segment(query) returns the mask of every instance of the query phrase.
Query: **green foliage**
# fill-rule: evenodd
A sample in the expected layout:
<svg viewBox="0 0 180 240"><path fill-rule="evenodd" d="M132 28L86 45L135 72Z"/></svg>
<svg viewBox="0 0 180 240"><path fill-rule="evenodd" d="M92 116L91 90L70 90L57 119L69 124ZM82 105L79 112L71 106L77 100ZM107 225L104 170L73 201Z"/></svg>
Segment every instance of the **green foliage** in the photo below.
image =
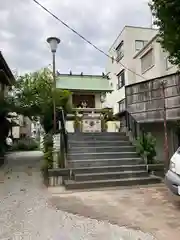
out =
<svg viewBox="0 0 180 240"><path fill-rule="evenodd" d="M52 130L53 126L53 101L55 101L57 110L60 106L67 112L71 110L71 106L69 104L69 100L70 92L66 90L53 89L53 84L52 73L49 69L44 69L35 73L25 74L24 76L20 76L17 80L15 87L13 91L15 96L7 98L16 108L16 112L31 118L36 116L40 117L41 122L45 129L46 133Z"/></svg>
<svg viewBox="0 0 180 240"><path fill-rule="evenodd" d="M53 135L50 133L49 133L45 135L43 145L44 143L44 161L45 159L43 166L44 168L47 167L47 169L51 169L53 166Z"/></svg>
<svg viewBox="0 0 180 240"><path fill-rule="evenodd" d="M103 108L105 109L102 109L101 113L102 113L105 120L108 121L114 121L119 119L117 118L113 115L113 110L108 108Z"/></svg>
<svg viewBox="0 0 180 240"><path fill-rule="evenodd" d="M43 146L44 144L44 152L45 152L49 149L47 148L52 148L53 146L53 137L52 133L47 133L44 137Z"/></svg>
<svg viewBox="0 0 180 240"><path fill-rule="evenodd" d="M101 130L102 132L106 132L107 130L107 122L104 118L102 119L101 120Z"/></svg>
<svg viewBox="0 0 180 240"><path fill-rule="evenodd" d="M28 138L24 138L26 139L21 139L14 143L11 148L12 151L30 151L37 150L39 146L39 145L34 139Z"/></svg>
<svg viewBox="0 0 180 240"><path fill-rule="evenodd" d="M74 124L74 128L75 130L79 130L80 132L81 124L81 117L79 117L77 111L75 114Z"/></svg>
<svg viewBox="0 0 180 240"><path fill-rule="evenodd" d="M118 120L113 114L113 110L108 108L104 108L103 110L102 108L101 114L103 115L101 121L101 128L103 132L106 132L108 127L107 124L108 121L114 121Z"/></svg>
<svg viewBox="0 0 180 240"><path fill-rule="evenodd" d="M180 68L180 1L178 0L151 0L150 6L153 14L156 20L154 22L159 28L159 40L162 46L165 50L169 52L170 56L169 61L173 64L178 65Z"/></svg>
<svg viewBox="0 0 180 240"><path fill-rule="evenodd" d="M143 134L139 137L138 138L135 142L135 144L137 151L143 158L147 158L148 164L150 164L154 162L154 159L156 155L156 151L155 149L156 143L156 139L150 134L152 133L146 133L148 134Z"/></svg>
<svg viewBox="0 0 180 240"><path fill-rule="evenodd" d="M52 169L53 167L53 148L51 148L49 147L47 152L44 153L44 155L45 165L46 165L48 169Z"/></svg>

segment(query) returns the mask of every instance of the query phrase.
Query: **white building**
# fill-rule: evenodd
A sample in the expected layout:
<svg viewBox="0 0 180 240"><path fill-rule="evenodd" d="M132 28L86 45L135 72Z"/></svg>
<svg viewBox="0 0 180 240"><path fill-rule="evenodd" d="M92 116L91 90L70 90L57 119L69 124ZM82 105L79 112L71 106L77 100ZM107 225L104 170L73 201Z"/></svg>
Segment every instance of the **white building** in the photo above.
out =
<svg viewBox="0 0 180 240"><path fill-rule="evenodd" d="M108 54L114 58L114 61L109 59L106 69L106 73L110 76L110 84L113 89L112 93L107 94L106 105L113 108L115 114L119 112L119 102L125 98L125 85L133 84L136 80L136 75L132 72L136 72L135 60L134 58L135 54L141 50L157 33L157 29L139 27L129 26L125 26L119 35L110 48ZM142 72L139 70L139 75ZM133 71L130 71L127 69L131 69Z"/></svg>
<svg viewBox="0 0 180 240"><path fill-rule="evenodd" d="M117 60L120 60L120 63L109 61L107 68L107 73L109 73L111 85L115 91L107 95L106 104L114 106L114 113L120 113L122 125L126 124L126 126L130 132L134 132L137 138L137 128L144 129L145 132L151 132L156 139L157 160L165 160L164 139L164 102L166 107L167 131L169 152L171 156L180 144L180 135L175 128L176 121L180 119L180 96L179 92L180 80L177 66L172 65L168 60L168 54L161 46L158 40L158 31L159 30L133 27L125 27L112 46L109 51L109 54ZM163 95L162 82L164 82L165 89ZM126 114L127 112L130 116L130 119ZM129 124L132 119L132 122Z"/></svg>
<svg viewBox="0 0 180 240"><path fill-rule="evenodd" d="M31 137L31 120L29 118L22 115L18 115L17 113L10 113L10 114L12 117L13 118L8 121L13 122L12 128L10 133L8 134L10 135L14 138L12 139L17 139L25 137Z"/></svg>
<svg viewBox="0 0 180 240"><path fill-rule="evenodd" d="M134 55L135 66L135 70L136 72L141 74L144 78L144 79L137 75L134 76L134 82L140 82L143 80L151 79L175 73L178 69L176 66L171 64L168 59L168 53L163 50L158 40L158 35L156 34L138 53Z"/></svg>

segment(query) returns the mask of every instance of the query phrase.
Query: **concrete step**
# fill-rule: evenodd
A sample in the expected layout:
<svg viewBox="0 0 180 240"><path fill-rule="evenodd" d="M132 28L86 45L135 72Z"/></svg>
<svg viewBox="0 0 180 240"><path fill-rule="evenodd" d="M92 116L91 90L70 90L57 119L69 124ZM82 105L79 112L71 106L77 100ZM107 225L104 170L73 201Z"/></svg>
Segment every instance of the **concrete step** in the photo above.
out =
<svg viewBox="0 0 180 240"><path fill-rule="evenodd" d="M69 140L70 149L72 147L92 147L97 146L95 147L101 146L99 147L112 146L132 146L132 145L128 140L126 141L115 141L113 140L109 141L105 140L101 141L73 141Z"/></svg>
<svg viewBox="0 0 180 240"><path fill-rule="evenodd" d="M96 188L109 187L124 186L143 185L159 183L161 182L161 178L149 176L147 177L134 178L116 179L100 180L92 181L88 181L78 182L71 180L66 180L64 181L65 187L67 190L78 189L89 189Z"/></svg>
<svg viewBox="0 0 180 240"><path fill-rule="evenodd" d="M85 140L86 141L90 140L96 141L107 140L105 141L110 140L129 140L128 136L124 135L98 135L90 136L92 135L87 136L89 135L85 136L87 135L83 136L68 136L69 141L79 141L77 140L81 141Z"/></svg>
<svg viewBox="0 0 180 240"><path fill-rule="evenodd" d="M125 152L126 151L122 152L105 152L101 153L103 152L87 153L75 153L71 154L73 153L68 154L68 159L75 160L84 160L88 159L86 160L95 159L105 159L109 158L107 159L122 158L134 158L138 157L138 154L135 152L127 152L129 151ZM104 149L105 151L107 150L105 149Z"/></svg>
<svg viewBox="0 0 180 240"><path fill-rule="evenodd" d="M148 176L148 172L146 171L123 171L121 172L111 172L93 173L75 174L74 176L74 180L78 182L81 181L89 181L100 180L117 179L133 178L140 177L146 177Z"/></svg>
<svg viewBox="0 0 180 240"><path fill-rule="evenodd" d="M135 152L135 150L136 150L134 146L107 146L106 148L103 146L97 146L91 147L93 146L89 146L85 147L72 147L70 148L70 152L71 154L78 153L91 153L93 152L102 153L106 150L108 152L125 152L123 151L130 152Z"/></svg>
<svg viewBox="0 0 180 240"><path fill-rule="evenodd" d="M141 164L137 165L126 165L104 166L89 167L83 168L74 168L73 171L74 174L78 174L91 173L100 173L113 172L130 171L145 171L146 169L146 165L144 164L139 165Z"/></svg>
<svg viewBox="0 0 180 240"><path fill-rule="evenodd" d="M71 137L76 137L91 136L118 136L116 135L121 136L119 135L124 136L127 134L124 132L93 132L95 133L91 132L87 132L89 133L68 133L68 136Z"/></svg>
<svg viewBox="0 0 180 240"><path fill-rule="evenodd" d="M116 166L125 165L136 165L143 164L143 160L141 158L137 157L138 158L122 158L106 159L108 158L102 159L98 159L80 160L68 160L68 167L71 168L83 168L103 166L113 166L118 165Z"/></svg>

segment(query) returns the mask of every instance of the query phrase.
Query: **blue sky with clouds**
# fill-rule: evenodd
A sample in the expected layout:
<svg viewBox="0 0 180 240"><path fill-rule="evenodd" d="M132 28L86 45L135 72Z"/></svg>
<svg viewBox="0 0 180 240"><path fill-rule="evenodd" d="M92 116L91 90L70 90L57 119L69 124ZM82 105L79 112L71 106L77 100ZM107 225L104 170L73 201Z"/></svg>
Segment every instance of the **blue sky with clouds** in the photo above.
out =
<svg viewBox="0 0 180 240"><path fill-rule="evenodd" d="M57 53L57 68L60 72L67 73L70 69L74 73L98 74L105 70L107 58L95 49L90 46L68 29L54 19L39 7L31 0L6 0L0 2L0 50L3 54L11 68L20 74L31 71L37 70L51 63L51 55L49 47L45 39L50 36L58 36L61 40ZM39 2L48 8L59 17L100 48L107 52L112 43L125 25L132 25L149 27L151 23L151 17L150 10L148 6L148 1L144 0L66 0L39 0Z"/></svg>

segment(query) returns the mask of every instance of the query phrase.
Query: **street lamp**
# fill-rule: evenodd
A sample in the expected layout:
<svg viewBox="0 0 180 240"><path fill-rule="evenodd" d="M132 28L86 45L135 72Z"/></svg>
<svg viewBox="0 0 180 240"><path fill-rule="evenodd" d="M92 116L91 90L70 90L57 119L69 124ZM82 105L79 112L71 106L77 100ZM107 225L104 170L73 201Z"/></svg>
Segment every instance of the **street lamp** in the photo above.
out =
<svg viewBox="0 0 180 240"><path fill-rule="evenodd" d="M53 84L54 82L53 87L55 91L56 88L56 78L55 63L55 55L59 42L60 44L60 39L55 37L51 37L47 38L47 41L50 45L51 50L53 59ZM53 97L53 104L54 120L54 126L53 124L54 130L54 135L56 132L56 108L55 97Z"/></svg>

